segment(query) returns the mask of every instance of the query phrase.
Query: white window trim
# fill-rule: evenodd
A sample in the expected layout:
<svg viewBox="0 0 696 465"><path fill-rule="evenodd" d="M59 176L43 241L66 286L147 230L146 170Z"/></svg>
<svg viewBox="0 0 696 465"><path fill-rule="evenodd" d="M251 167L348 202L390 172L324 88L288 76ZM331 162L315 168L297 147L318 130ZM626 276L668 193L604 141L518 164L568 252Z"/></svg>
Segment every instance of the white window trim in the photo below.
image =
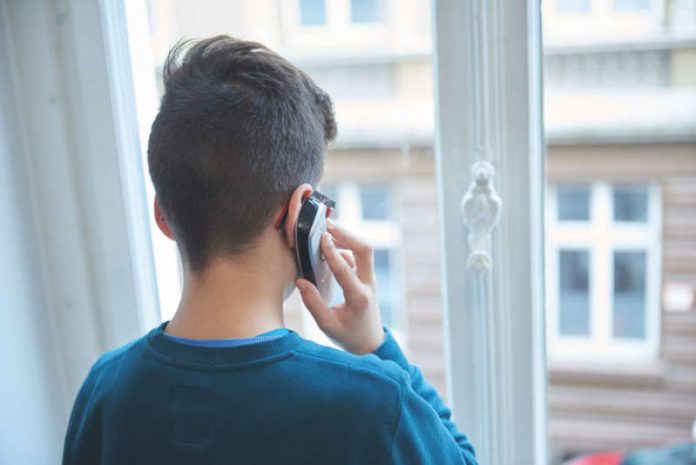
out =
<svg viewBox="0 0 696 465"><path fill-rule="evenodd" d="M47 302L46 316L56 341L54 353L60 370L64 403L65 422L74 398L89 368L102 353L141 335L156 322L157 299L147 225L147 207L143 202L139 143L135 114L123 1L91 1L67 0L58 4L46 1L2 3L12 56L29 58L13 62L14 87L23 141L22 155L30 178L31 200L38 229L36 247L39 253Z"/></svg>
<svg viewBox="0 0 696 465"><path fill-rule="evenodd" d="M332 7L330 0L323 0L324 6L324 22L319 24L302 24L301 7L301 0L294 0L291 2L287 2L286 8L293 13L288 15L282 15L286 20L290 24L296 28L310 30L321 30L327 28L335 19L336 13Z"/></svg>
<svg viewBox="0 0 696 465"><path fill-rule="evenodd" d="M543 326L542 233L543 140L541 130L541 58L539 4L533 0L525 2L438 0L434 4L437 105L437 154L444 278L443 301L446 311L445 346L450 367L448 380L457 422L476 444L480 462L493 465L542 464L545 460L545 375ZM71 401L89 366L103 350L142 333L155 283L138 281L141 276L151 276L152 263L130 263L139 245L130 241L147 236L143 205L126 204L122 175L129 176L128 187L138 175L135 164L123 164L122 155L137 152L137 129L124 123L133 120L133 101L117 106L113 99L122 95L130 64L123 47L127 43L122 2L68 0L58 5L42 2L40 22L25 5L26 15L15 18L13 31L27 31L13 43L26 45L16 56L49 56L47 60L24 61L18 76L33 85L38 78L50 89L57 78L68 88L55 105L26 93L16 100L29 116L36 116L33 126L26 125L27 139L40 143L45 152L34 152L28 162L36 190L37 213L43 218L43 249L52 300L56 305L56 333L66 378L66 405ZM467 254L466 234L458 205L469 181L469 168L476 159L474 122L483 120L493 131L492 161L498 170L497 186L505 209L493 239L493 273L490 280L477 284L465 266ZM488 84L490 99L477 107L471 106L480 80ZM482 64L491 72L481 74L481 65L471 66L478 45L487 45ZM58 191L74 215L68 218L55 214L66 210L53 207ZM82 177L58 178L55 173L90 174ZM482 21L488 23L487 33L475 38ZM69 55L50 55L56 44ZM70 247L57 247L56 238L63 239ZM62 21L54 28L46 28L58 18ZM88 256L73 252L83 250L87 243ZM70 311L63 311L66 300L71 302ZM70 140L62 139L67 125ZM32 53L37 43L42 53Z"/></svg>
<svg viewBox="0 0 696 465"><path fill-rule="evenodd" d="M587 0L587 9L575 10L564 10L558 7L558 3L559 5L559 0L554 0L551 2L550 8L553 8L555 14L560 15L575 15L588 14L592 12L593 5L592 4L592 0Z"/></svg>
<svg viewBox="0 0 696 465"><path fill-rule="evenodd" d="M381 42L389 28L390 8L390 2L386 2L383 6L383 17L380 21L369 23L353 23L351 19L350 0L325 0L325 23L317 25L305 25L301 24L299 0L287 0L279 3L281 24L287 38L286 45L291 53L295 54L301 59L304 51L310 49L325 53L329 51L333 57L352 54L353 46ZM327 51L327 44L336 45Z"/></svg>
<svg viewBox="0 0 696 465"><path fill-rule="evenodd" d="M354 182L340 182L336 183L331 183L337 187L337 211L339 211L338 223L345 222L357 234L363 237L369 238L371 243L374 248L394 249L401 245L401 236L398 223L394 220L365 220L363 216L361 208L360 185Z"/></svg>
<svg viewBox="0 0 696 465"><path fill-rule="evenodd" d="M540 2L533 0L522 2L504 2L500 0L435 0L434 5L436 116L436 159L440 204L443 268L443 301L445 309L445 343L448 368L448 390L457 425L470 436L476 448L479 462L494 465L525 464L543 465L547 462L545 330L543 279L543 228L544 144L541 113L541 37ZM467 230L462 223L460 202L470 182L469 167L482 158L492 162L497 171L494 183L502 202L500 222L492 237L492 274L479 281L466 265L468 258ZM482 126L490 136L483 140L478 130Z"/></svg>
<svg viewBox="0 0 696 465"><path fill-rule="evenodd" d="M352 9L352 0L345 0L347 7L347 19L351 27L358 28L363 28L378 27L383 24L384 24L387 16L387 6L388 8L387 0L375 0L377 4L378 12L378 19L374 21L366 22L362 23L358 22L354 22L352 18L353 14Z"/></svg>
<svg viewBox="0 0 696 465"><path fill-rule="evenodd" d="M543 143L541 128L541 58L539 1L522 2L439 0L434 3L437 110L437 154L444 278L443 300L446 310L445 344L449 363L448 384L458 424L476 443L480 463L496 465L545 463L545 365L544 361L542 229ZM41 256L48 288L62 374L65 380L65 412L91 364L102 351L141 334L156 305L151 256L138 254L147 235L146 206L131 201L145 196L128 192L142 176L131 156L138 151L137 128L133 126L135 104L127 91L130 69L123 2L67 0L63 2L16 3L18 15L6 19L12 27L14 56L46 58L20 61L15 80L40 92L18 91L16 102L26 116L23 124L31 178L36 214L41 220ZM491 159L498 169L498 187L505 211L493 239L493 273L488 281L477 282L464 265L467 255L466 232L462 224L458 205L468 183L469 166L478 158L475 145L474 122L482 120L494 134ZM490 99L475 107L470 106L480 81L487 83ZM486 44L482 62L472 68L473 51ZM475 37L482 23L487 23L487 33ZM60 86L52 99L48 92ZM65 53L55 56L56 46Z"/></svg>
<svg viewBox="0 0 696 465"><path fill-rule="evenodd" d="M623 10L621 9L617 9L615 4L617 0L609 0L609 8L613 14L621 15L628 14L643 14L645 15L654 13L659 14L663 2L658 0L649 0L649 4L647 8L639 8L627 9Z"/></svg>
<svg viewBox="0 0 696 465"><path fill-rule="evenodd" d="M659 296L661 255L659 243L661 219L659 187L653 184L639 183L648 186L648 217L645 223L613 222L613 185L632 184L623 182L598 181L584 184L590 188L590 221L558 221L557 186L548 188L546 219L547 296L549 312L547 320L547 329L549 356L557 361L600 361L604 363L631 362L636 363L653 361L657 355L659 346L661 308ZM619 250L641 250L646 252L646 338L640 341L612 338L613 307L612 298L613 269L612 262L613 252ZM559 335L558 255L560 249L589 250L590 298L590 337L572 337ZM611 309L602 318L598 317L599 308Z"/></svg>
<svg viewBox="0 0 696 465"><path fill-rule="evenodd" d="M305 25L301 23L301 9L300 4L301 0L293 0L284 5L288 15L283 15L286 19L286 25L290 25L296 28L311 30L331 29L332 28L366 30L383 27L386 22L388 2L378 0L378 8L382 8L382 17L376 21L363 23L356 23L352 21L351 0L324 0L325 12L325 23L316 25Z"/></svg>

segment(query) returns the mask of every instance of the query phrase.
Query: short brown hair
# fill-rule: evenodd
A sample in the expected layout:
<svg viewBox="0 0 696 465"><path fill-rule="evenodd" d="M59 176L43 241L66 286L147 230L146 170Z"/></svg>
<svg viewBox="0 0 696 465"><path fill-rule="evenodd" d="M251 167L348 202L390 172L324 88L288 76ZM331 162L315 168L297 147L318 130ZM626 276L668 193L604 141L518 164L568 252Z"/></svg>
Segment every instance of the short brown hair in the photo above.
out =
<svg viewBox="0 0 696 465"><path fill-rule="evenodd" d="M163 67L164 91L159 112L152 126L148 150L149 171L162 209L190 268L195 271L203 269L210 257L217 254L237 254L245 249L297 186L305 182L315 185L322 176L324 152L337 133L331 98L305 74L288 61L261 44L225 36L217 36L208 39L178 42L170 51Z"/></svg>

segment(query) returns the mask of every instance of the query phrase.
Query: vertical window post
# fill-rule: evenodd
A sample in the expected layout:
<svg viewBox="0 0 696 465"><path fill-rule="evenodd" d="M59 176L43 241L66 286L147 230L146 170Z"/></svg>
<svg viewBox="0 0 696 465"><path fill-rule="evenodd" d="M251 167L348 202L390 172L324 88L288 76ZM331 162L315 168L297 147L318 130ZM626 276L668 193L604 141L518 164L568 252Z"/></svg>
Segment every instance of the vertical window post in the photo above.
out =
<svg viewBox="0 0 696 465"><path fill-rule="evenodd" d="M543 300L543 142L541 121L540 6L538 1L504 3L499 0L435 0L434 7L436 110L436 146L444 274L443 292L449 391L457 424L472 437L481 463L500 465L513 463L540 464L546 463L545 390L546 385ZM464 208L468 226L464 224L460 207ZM490 218L483 222L479 214Z"/></svg>

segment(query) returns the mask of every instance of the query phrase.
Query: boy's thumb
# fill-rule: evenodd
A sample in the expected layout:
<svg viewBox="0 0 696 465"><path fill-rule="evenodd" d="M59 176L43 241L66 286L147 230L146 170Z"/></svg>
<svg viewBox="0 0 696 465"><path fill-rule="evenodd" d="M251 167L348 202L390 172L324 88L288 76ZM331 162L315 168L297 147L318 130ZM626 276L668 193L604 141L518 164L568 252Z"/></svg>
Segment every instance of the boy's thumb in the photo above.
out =
<svg viewBox="0 0 696 465"><path fill-rule="evenodd" d="M312 283L305 279L299 277L295 283L302 297L304 304L312 315L320 328L324 327L331 315L331 310L323 300L317 288Z"/></svg>

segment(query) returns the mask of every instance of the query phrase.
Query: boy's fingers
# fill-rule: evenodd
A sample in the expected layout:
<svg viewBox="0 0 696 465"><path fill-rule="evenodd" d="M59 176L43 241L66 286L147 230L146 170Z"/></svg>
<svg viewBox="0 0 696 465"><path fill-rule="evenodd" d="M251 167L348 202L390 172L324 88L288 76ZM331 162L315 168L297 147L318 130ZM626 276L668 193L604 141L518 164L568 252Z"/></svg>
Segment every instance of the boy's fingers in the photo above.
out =
<svg viewBox="0 0 696 465"><path fill-rule="evenodd" d="M358 293L360 291L362 284L350 265L341 255L336 247L330 234L324 233L321 240L321 247L327 262L336 280L341 287L347 300Z"/></svg>
<svg viewBox="0 0 696 465"><path fill-rule="evenodd" d="M362 282L369 283L374 282L373 259L373 250L370 245L338 225L329 220L327 223L327 229L335 239L337 245L352 251L354 255L357 269L358 276Z"/></svg>
<svg viewBox="0 0 696 465"><path fill-rule="evenodd" d="M300 293L305 306L310 312L320 328L327 327L332 316L333 316L332 311L322 299L316 286L306 279L300 278L296 280L296 285Z"/></svg>
<svg viewBox="0 0 696 465"><path fill-rule="evenodd" d="M353 255L351 251L345 250L340 250L339 252L340 254L353 269L356 269L356 263Z"/></svg>

